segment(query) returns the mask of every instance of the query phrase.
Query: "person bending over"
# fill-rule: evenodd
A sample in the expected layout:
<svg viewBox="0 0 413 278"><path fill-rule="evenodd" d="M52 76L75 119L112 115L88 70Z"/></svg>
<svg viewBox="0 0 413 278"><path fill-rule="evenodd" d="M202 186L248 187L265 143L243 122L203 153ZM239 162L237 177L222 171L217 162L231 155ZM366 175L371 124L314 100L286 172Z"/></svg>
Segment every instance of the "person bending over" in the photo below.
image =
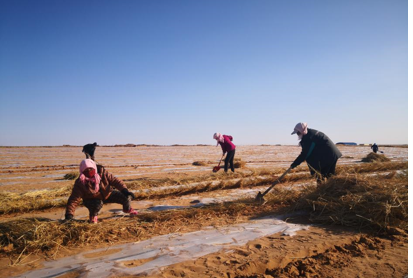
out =
<svg viewBox="0 0 413 278"><path fill-rule="evenodd" d="M342 155L334 143L330 139L328 136L321 132L314 129L307 128L307 123L298 123L295 127L291 135L296 134L298 136L302 150L300 154L291 165L292 169L300 165L304 161L306 161L312 176L316 176L318 185L322 180L328 178L335 174L335 170L337 161Z"/></svg>
<svg viewBox="0 0 413 278"><path fill-rule="evenodd" d="M224 170L226 173L228 170L228 165L229 163L232 172L234 172L234 159L236 146L232 143L233 137L229 135L223 135L219 133L215 133L213 136L213 139L217 140L217 147L219 143L221 146L224 156L226 152L228 154L227 155L225 159Z"/></svg>
<svg viewBox="0 0 413 278"><path fill-rule="evenodd" d="M87 144L83 146L82 152L85 153L86 157L86 159L90 159L95 160L95 159L94 155L97 144L95 141L93 144Z"/></svg>

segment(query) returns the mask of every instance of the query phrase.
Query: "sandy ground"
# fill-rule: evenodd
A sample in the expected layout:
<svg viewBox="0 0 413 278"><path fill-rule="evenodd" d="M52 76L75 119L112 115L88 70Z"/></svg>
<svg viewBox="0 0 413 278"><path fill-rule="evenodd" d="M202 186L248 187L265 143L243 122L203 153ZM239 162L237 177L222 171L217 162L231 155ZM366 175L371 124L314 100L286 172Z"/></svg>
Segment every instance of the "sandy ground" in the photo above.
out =
<svg viewBox="0 0 413 278"><path fill-rule="evenodd" d="M222 155L220 147L210 146L165 146L163 147L97 147L96 154L96 161L104 165L111 172L126 182L145 177L166 177L180 174L185 176L211 172L212 168L217 164ZM78 165L84 157L81 147L30 147L10 148L2 147L0 151L0 186L4 191L15 192L25 192L33 190L56 188L72 184L72 181L63 180L65 174L78 171ZM247 162L247 167L251 169L265 167L288 167L302 149L298 146L237 146L235 157ZM371 150L369 146L338 146L343 155L338 164L346 164L359 163ZM394 161L407 161L407 148L381 147L380 149L389 158ZM191 164L196 161L211 162L208 166L195 166Z"/></svg>
<svg viewBox="0 0 413 278"><path fill-rule="evenodd" d="M220 250L195 256L171 265L164 265L145 272L133 273L127 272L113 272L107 277L135 277L139 276L156 277L406 277L408 270L408 252L407 235L403 231L388 238L382 238L365 235L353 229L339 227L309 225L304 217L294 216L284 220L280 225L285 225L292 222L302 225L308 225L308 229L297 231L295 235L285 235L281 232L252 239L244 244L234 246L223 244ZM188 176L210 173L212 168L218 161L221 155L220 149L212 146L167 146L163 147L97 147L96 160L104 165L111 172L126 182L130 182L140 178L154 178ZM64 180L63 176L68 173L77 171L79 163L84 157L80 147L34 148L0 148L0 186L3 191L20 192L57 188L73 184L73 181ZM298 146L237 146L236 157L248 163L240 172L266 167L288 167L301 150ZM144 211L159 209L172 209L176 206L192 207L194 200L215 200L233 195L241 196L255 196L256 191L208 192L164 200L148 201L133 201L134 208ZM37 258L35 263L10 267L8 258L1 258L0 265L4 271L0 273L0 277L11 277L17 275L21 277L42 277L26 271L45 268L47 261ZM371 151L369 146L339 146L344 158L339 160L339 164L356 164ZM14 218L40 216L56 220L63 218L64 209L48 210L50 211L0 217L0 222ZM407 148L385 147L380 150L393 161L407 161ZM82 267L74 271L49 277L101 277L91 270L87 270L87 260L82 260ZM132 269L149 263L161 255L153 257L124 260L121 266ZM108 220L121 213L118 205L105 205L100 216L103 221ZM86 251L85 249L63 251L60 260ZM76 218L81 219L87 218L87 210L81 206L76 212ZM182 234L197 232L200 228L188 226ZM195 166L191 164L195 161L212 162L207 166ZM105 253L94 255L99 260L105 260ZM265 187L255 189L260 191Z"/></svg>
<svg viewBox="0 0 413 278"><path fill-rule="evenodd" d="M406 237L399 237L391 239L383 239L361 236L353 231L334 227L312 227L308 230L298 232L296 236L288 237L277 234L257 239L249 242L245 246L221 251L198 259L194 261L189 261L166 268L160 272L147 277L404 277L407 273L408 258L407 260L408 245Z"/></svg>

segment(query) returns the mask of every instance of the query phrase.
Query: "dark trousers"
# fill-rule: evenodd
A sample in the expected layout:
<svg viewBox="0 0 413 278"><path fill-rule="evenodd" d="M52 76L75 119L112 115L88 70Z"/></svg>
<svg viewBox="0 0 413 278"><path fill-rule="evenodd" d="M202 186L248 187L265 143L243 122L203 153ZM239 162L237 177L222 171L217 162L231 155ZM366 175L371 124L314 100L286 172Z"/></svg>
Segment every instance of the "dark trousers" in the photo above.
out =
<svg viewBox="0 0 413 278"><path fill-rule="evenodd" d="M337 160L334 163L316 171L310 167L310 171L312 176L316 175L317 183L320 183L323 179L327 179L334 175L335 175Z"/></svg>
<svg viewBox="0 0 413 278"><path fill-rule="evenodd" d="M234 162L233 164L235 153L235 149L233 150L228 152L226 158L225 157L224 171L227 172L228 170L228 164L230 164L231 171L234 172Z"/></svg>
<svg viewBox="0 0 413 278"><path fill-rule="evenodd" d="M110 196L106 200L94 199L83 200L83 204L88 208L90 217L91 216L97 216L99 212L105 203L115 203L122 204L123 208L123 211L126 212L130 210L130 201L124 194L119 191L115 190L113 190Z"/></svg>

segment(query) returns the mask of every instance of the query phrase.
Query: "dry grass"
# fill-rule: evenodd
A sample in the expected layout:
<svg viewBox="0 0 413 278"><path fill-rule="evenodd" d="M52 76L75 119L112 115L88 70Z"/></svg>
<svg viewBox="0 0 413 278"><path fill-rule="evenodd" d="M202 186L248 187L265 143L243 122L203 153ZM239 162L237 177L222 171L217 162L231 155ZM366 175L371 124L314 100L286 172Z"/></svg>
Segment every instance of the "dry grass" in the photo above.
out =
<svg viewBox="0 0 413 278"><path fill-rule="evenodd" d="M235 158L234 161L234 168L244 168L246 166L246 162L244 160L243 162L241 158ZM215 164L215 162L209 161L194 161L192 164L192 165L197 166L207 166L213 164Z"/></svg>
<svg viewBox="0 0 413 278"><path fill-rule="evenodd" d="M274 176L274 181L276 176L281 175L287 168L251 168L243 171L236 171L233 175L209 174L201 174L197 176L178 178L164 178L158 179L142 178L131 180L126 180L128 188L136 190L143 189L148 189L158 187L162 187L174 185L185 185L202 182L224 181L234 179L240 179L263 176ZM361 173L407 169L408 165L407 162L390 162L386 163L377 163L337 166L337 173L343 172L348 173ZM297 174L299 173L305 175L308 179L308 168L305 163L292 171L292 173ZM296 179L288 174L284 180L288 181L289 179L294 180Z"/></svg>
<svg viewBox="0 0 413 278"><path fill-rule="evenodd" d="M376 232L381 232L386 231L390 228L396 228L407 230L408 222L408 179L407 172L400 174L392 173L385 175L372 176L352 175L340 175L332 178L318 187L314 186L310 186L299 192L297 191L287 194L279 191L272 194L273 198L271 202L291 204L290 211L307 211L310 215L309 219L313 222L327 224L335 224L360 228L361 229L369 229Z"/></svg>
<svg viewBox="0 0 413 278"><path fill-rule="evenodd" d="M126 180L128 188L135 189L133 190L146 189L176 185L186 185L195 183L204 182L223 181L233 179L241 179L260 176L266 176L277 175L281 173L287 169L273 168L272 169L266 168L255 168L242 171L238 171L233 174L229 175L223 175L221 171L217 174L215 173L201 174L196 176L179 178L162 178L160 179L142 178L131 180ZM295 171L295 172L299 172L303 171L307 173L307 171L304 167Z"/></svg>
<svg viewBox="0 0 413 278"><path fill-rule="evenodd" d="M265 168L253 169L244 172L238 171L231 175L219 174L210 174L191 177L154 179L144 178L127 183L128 188L139 191L134 194L138 200L157 199L180 196L201 192L226 189L243 188L248 188L270 184L276 180L286 169L280 168L271 169ZM0 214L19 213L31 212L56 207L64 207L70 194L72 186L67 186L60 189L35 191L22 194L10 193L0 193ZM337 174L355 174L379 172L408 169L408 162L395 162L379 163L377 162L365 164L341 166L337 167ZM300 166L292 171L292 173L286 176L282 182L293 182L311 180L306 166ZM174 185L183 185L177 188L157 190L152 190L164 185L166 187Z"/></svg>
<svg viewBox="0 0 413 278"><path fill-rule="evenodd" d="M158 212L147 214L142 214L137 217L129 218L130 217L112 219L93 225L83 221L56 222L45 219L30 218L0 223L0 254L8 256L13 264L17 264L26 256L33 254L41 254L45 256L55 258L61 248L74 247L82 247L92 245L97 245L101 247L117 243L134 242L147 239L159 235L168 234L172 232L188 232L195 231L207 226L224 226L247 221L249 217L258 207L259 211L271 210L270 206L248 206L240 203L238 204L223 204L200 208L181 210Z"/></svg>
<svg viewBox="0 0 413 278"><path fill-rule="evenodd" d="M361 162L387 162L391 160L384 155L381 155L376 153L370 152L366 157L362 158Z"/></svg>
<svg viewBox="0 0 413 278"><path fill-rule="evenodd" d="M241 160L237 161L235 161L234 164L234 168L244 168L246 166L246 162Z"/></svg>
<svg viewBox="0 0 413 278"><path fill-rule="evenodd" d="M72 187L71 186L67 186L62 188L53 190L45 190L33 191L21 194L22 193L10 193L6 192L0 193L0 214L19 213L30 212L45 209L65 206Z"/></svg>
<svg viewBox="0 0 413 278"><path fill-rule="evenodd" d="M277 186L271 193L266 196L267 203L262 205L249 200L239 200L232 203L218 204L200 208L193 208L184 210L164 211L138 215L138 217L130 218L129 217L108 219L95 225L89 224L83 221L72 221L63 223L46 219L24 219L0 223L0 252L10 257L13 264L17 263L29 254L36 253L51 257L55 257L59 250L66 247L79 247L91 245L97 245L101 247L112 244L143 240L159 235L175 232L188 232L198 230L205 226L222 226L247 221L248 218L271 214L275 215L289 211L303 211L308 213L310 220L316 223L345 225L362 229L369 229L374 232L384 232L394 229L407 230L408 218L408 178L407 173L398 174L394 172L378 176L353 174L342 174L332 178L320 186L307 186L299 190L292 190Z"/></svg>
<svg viewBox="0 0 413 278"><path fill-rule="evenodd" d="M336 173L339 174L358 174L365 173L382 172L398 170L403 170L408 169L408 162L377 162L373 163L366 163L354 165L345 165L343 166L341 165L336 168Z"/></svg>
<svg viewBox="0 0 413 278"><path fill-rule="evenodd" d="M63 179L68 180L74 180L78 178L79 177L79 173L77 172L72 172L65 174L63 178Z"/></svg>
<svg viewBox="0 0 413 278"><path fill-rule="evenodd" d="M208 162L202 161L196 161L192 163L192 165L197 166L207 166L208 164Z"/></svg>

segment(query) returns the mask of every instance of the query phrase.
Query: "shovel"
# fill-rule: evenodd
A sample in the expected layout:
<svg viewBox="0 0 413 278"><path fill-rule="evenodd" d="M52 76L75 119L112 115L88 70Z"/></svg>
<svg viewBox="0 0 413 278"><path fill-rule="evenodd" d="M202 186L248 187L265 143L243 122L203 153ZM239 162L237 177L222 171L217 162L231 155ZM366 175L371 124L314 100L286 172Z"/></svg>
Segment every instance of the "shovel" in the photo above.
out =
<svg viewBox="0 0 413 278"><path fill-rule="evenodd" d="M219 162L218 166L213 167L213 171L214 173L220 170L220 164L222 160L222 159L224 156L223 154Z"/></svg>
<svg viewBox="0 0 413 278"><path fill-rule="evenodd" d="M264 196L277 184L283 179L286 174L290 172L292 168L290 166L282 175L282 176L277 179L264 193L259 192L255 199L255 201L262 203L264 202Z"/></svg>

